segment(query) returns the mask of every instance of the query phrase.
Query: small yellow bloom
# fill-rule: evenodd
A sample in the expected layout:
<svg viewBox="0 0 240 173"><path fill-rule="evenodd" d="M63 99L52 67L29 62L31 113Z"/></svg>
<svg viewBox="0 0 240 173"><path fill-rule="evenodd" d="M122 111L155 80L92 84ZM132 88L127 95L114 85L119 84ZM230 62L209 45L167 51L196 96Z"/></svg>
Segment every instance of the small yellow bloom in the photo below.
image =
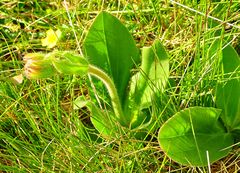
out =
<svg viewBox="0 0 240 173"><path fill-rule="evenodd" d="M47 34L46 38L45 38L41 40L42 44L42 46L47 46L47 48L54 48L52 47L56 46L57 43L60 38L62 33L59 29L56 31L52 30L54 29L50 29L45 33Z"/></svg>

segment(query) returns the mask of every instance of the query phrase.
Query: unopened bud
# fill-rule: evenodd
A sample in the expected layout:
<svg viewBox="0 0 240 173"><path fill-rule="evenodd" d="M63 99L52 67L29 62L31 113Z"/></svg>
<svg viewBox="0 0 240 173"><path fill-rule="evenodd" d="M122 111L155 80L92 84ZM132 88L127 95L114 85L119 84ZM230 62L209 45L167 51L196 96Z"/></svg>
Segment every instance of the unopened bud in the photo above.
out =
<svg viewBox="0 0 240 173"><path fill-rule="evenodd" d="M25 62L24 71L25 76L30 79L37 79L50 77L56 73L56 71L53 66L50 59L46 59L44 54L38 53L28 53L30 54L26 54L23 58L24 62Z"/></svg>
<svg viewBox="0 0 240 173"><path fill-rule="evenodd" d="M46 54L36 53L31 53L27 54L23 57L24 63L25 61L24 72L25 76L30 79L34 79L45 78L50 77L57 73L67 74L86 75L88 72L89 64L87 60L83 57L73 52L65 51L57 51Z"/></svg>

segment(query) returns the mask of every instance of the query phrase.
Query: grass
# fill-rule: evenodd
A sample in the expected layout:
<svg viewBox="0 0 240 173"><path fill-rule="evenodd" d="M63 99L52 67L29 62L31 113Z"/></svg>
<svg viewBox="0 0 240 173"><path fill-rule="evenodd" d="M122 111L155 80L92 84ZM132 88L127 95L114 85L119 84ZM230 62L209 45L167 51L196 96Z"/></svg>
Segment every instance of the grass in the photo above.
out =
<svg viewBox="0 0 240 173"><path fill-rule="evenodd" d="M171 80L175 82L177 87L168 89L169 98L157 104L157 110L163 121L181 109L194 105L205 106L214 106L214 95L213 90L217 77L214 72L218 69L218 62L213 58L213 63L209 65L208 56L209 52L207 48L215 36L214 32L219 31L219 37L227 36L230 43L234 45L239 52L240 41L238 37L240 33L239 16L240 5L237 0L219 2L215 0L211 2L202 0L196 1L178 1L191 9L184 7L176 3L163 0L135 1L126 0L118 1L83 0L79 1L71 0L67 2L68 14L62 0L36 0L32 1L22 0L1 0L0 5L0 100L0 172L7 172L207 172L209 168L186 167L171 161L161 150L154 136L152 140L140 141L130 138L127 134L115 139L101 140L93 129L90 134L83 133L91 126L87 109L77 110L73 109L73 101L80 95L88 96L88 90L85 84L87 79L69 76L61 76L39 81L30 81L26 79L19 85L13 83L11 77L20 74L23 66L22 58L25 53L38 51L47 52L48 50L42 47L40 39L44 37L48 28L61 29L64 34L63 42L58 45L59 50L74 50L79 51L85 35L98 11L105 10L120 18L132 34L139 47L150 45L156 39L160 39L170 53ZM231 154L227 157L210 166L211 172L226 172L233 173L240 169L240 147L235 147ZM216 18L234 25L217 23L212 28L206 27L211 21L205 14L216 17ZM192 9L204 14L202 15L190 10ZM95 137L97 141L91 141L90 137Z"/></svg>

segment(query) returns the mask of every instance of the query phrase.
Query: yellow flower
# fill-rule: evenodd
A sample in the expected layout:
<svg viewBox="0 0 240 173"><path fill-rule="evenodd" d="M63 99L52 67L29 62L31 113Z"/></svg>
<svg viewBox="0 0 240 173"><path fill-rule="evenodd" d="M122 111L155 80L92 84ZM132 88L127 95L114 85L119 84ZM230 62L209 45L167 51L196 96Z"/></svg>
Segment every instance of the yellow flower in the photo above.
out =
<svg viewBox="0 0 240 173"><path fill-rule="evenodd" d="M55 45L56 47L56 45L58 41L61 36L62 32L58 29L57 31L52 30L54 29L50 29L45 33L47 34L46 38L45 38L41 40L42 44L42 46L47 46L47 48L53 48Z"/></svg>

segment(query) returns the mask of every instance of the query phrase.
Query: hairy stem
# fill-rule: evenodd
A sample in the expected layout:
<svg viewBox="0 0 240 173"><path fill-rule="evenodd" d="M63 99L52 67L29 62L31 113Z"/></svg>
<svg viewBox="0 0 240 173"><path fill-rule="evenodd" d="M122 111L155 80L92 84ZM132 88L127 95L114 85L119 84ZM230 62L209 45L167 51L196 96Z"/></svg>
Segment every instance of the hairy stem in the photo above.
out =
<svg viewBox="0 0 240 173"><path fill-rule="evenodd" d="M115 86L114 83L110 77L103 71L97 67L93 65L89 65L89 68L88 73L93 76L97 78L102 81L107 89L110 96L114 112L116 115L121 124L126 124L126 121L124 116L123 113L119 97Z"/></svg>

